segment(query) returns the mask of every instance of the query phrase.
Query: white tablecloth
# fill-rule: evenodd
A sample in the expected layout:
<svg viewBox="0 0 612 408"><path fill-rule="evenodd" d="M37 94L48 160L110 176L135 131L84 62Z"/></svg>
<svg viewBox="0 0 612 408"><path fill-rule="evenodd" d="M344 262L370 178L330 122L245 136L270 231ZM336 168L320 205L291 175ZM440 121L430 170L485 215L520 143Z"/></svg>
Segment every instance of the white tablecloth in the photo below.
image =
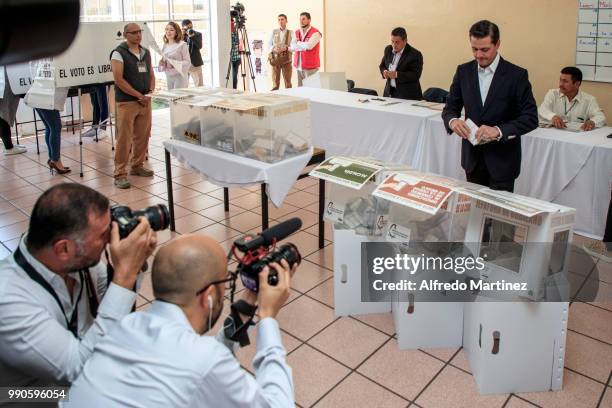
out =
<svg viewBox="0 0 612 408"><path fill-rule="evenodd" d="M606 135L612 133L612 128L607 127L587 132L576 133L554 129L539 128L522 137L522 152L521 173L515 184L515 191L520 194L572 207L577 209L575 228L577 232L598 238L603 236L610 197L610 184L612 180L612 139L607 139ZM424 136L417 169L459 179L465 179L465 174L460 165L461 149L461 140L446 133L440 116L429 119L428 133Z"/></svg>
<svg viewBox="0 0 612 408"><path fill-rule="evenodd" d="M276 91L283 94L308 98L311 100L311 128L313 145L325 149L328 156L337 155L367 156L379 159L414 166L420 150L419 142L426 131L427 118L438 115L440 112L411 105L417 102L390 98L382 98L386 101L372 101L362 104L358 99L372 99L372 96L315 88L300 87ZM389 102L399 102L398 104L383 106Z"/></svg>
<svg viewBox="0 0 612 408"><path fill-rule="evenodd" d="M180 141L168 140L163 142L166 149L183 164L187 165L200 173L213 183L223 187L244 186L266 183L266 191L271 201L276 207L280 207L284 199L314 153L312 149L307 153L272 164L259 161Z"/></svg>

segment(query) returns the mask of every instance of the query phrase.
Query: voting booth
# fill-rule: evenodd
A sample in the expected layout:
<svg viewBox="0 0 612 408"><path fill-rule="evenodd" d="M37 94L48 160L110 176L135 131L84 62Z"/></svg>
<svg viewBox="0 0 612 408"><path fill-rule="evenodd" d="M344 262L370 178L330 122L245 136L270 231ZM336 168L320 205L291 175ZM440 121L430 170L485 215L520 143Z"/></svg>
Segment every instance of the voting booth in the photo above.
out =
<svg viewBox="0 0 612 408"><path fill-rule="evenodd" d="M557 390L562 387L569 304L569 289L565 280L570 253L570 247L576 210L523 196L484 188L470 192L473 199L466 239L476 252L486 258L486 266L478 278L488 282L503 280L507 282L526 282L526 289L514 295L528 301L492 302L482 299L465 304L463 339L464 350L480 392L484 394Z"/></svg>
<svg viewBox="0 0 612 408"><path fill-rule="evenodd" d="M447 178L414 171L406 171L399 173L393 173L376 188L373 195L382 200L388 200L390 207L384 234L385 242L397 242L397 253L406 252L403 248L411 244L416 252L428 252L427 246L433 246L437 243L464 242L471 202L470 197L456 191L456 187L464 183ZM392 304L392 312L400 349L415 349L423 347L461 347L463 332L463 302L421 301L415 299L415 294L409 293L407 301L396 296ZM416 270L414 276L436 273L431 270Z"/></svg>
<svg viewBox="0 0 612 408"><path fill-rule="evenodd" d="M359 159L335 156L325 161L311 171L310 176L325 180L330 188L326 196L324 219L333 222L334 246L334 288L335 312L337 316L364 314L386 313L391 311L391 302L361 302L362 269L361 246L363 242L380 242L384 240L383 233L389 206L387 202L374 197L372 193L389 172L408 168L404 166L393 165L370 159Z"/></svg>

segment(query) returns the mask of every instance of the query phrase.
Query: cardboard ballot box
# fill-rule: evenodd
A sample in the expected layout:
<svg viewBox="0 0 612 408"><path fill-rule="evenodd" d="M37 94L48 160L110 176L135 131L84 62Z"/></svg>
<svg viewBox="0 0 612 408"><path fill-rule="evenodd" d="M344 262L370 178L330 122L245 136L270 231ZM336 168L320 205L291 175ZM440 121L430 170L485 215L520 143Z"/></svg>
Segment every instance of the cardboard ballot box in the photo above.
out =
<svg viewBox="0 0 612 408"><path fill-rule="evenodd" d="M481 394L513 393L558 390L562 388L569 302L476 302L464 304L464 316L463 347L475 380Z"/></svg>
<svg viewBox="0 0 612 408"><path fill-rule="evenodd" d="M272 163L303 153L311 146L310 121L310 103L308 99L274 94L244 94L239 96L215 102L205 109L201 110L201 116L203 139L203 145L261 161Z"/></svg>
<svg viewBox="0 0 612 408"><path fill-rule="evenodd" d="M455 180L413 171L390 174L376 189L372 195L382 200L388 200L390 204L384 235L385 242L398 242L397 253L408 252L407 245L411 244L418 253L419 243L431 246L431 243L460 242L464 240L471 202L471 198L453 190L460 184ZM396 296L391 306L400 349L407 349L445 347L458 347L462 345L463 329L463 304L459 302L428 302L414 300L414 294L408 294L408 300ZM433 277L433 271L414 271L414 277Z"/></svg>
<svg viewBox="0 0 612 408"><path fill-rule="evenodd" d="M361 266L362 262L361 251L361 242L374 242L379 240L375 237L356 234L354 231L346 229L338 229L334 227L333 231L334 247L334 307L336 316L342 316L368 314L384 313L391 312L391 302L361 302L361 292L363 279Z"/></svg>
<svg viewBox="0 0 612 408"><path fill-rule="evenodd" d="M465 238L466 244L474 254L485 259L485 268L475 278L487 282L497 282L526 283L526 291L515 292L517 296L533 300L550 300L550 288L556 286L558 290L564 290L554 281L566 273L570 253L569 246L572 240L575 209L502 191L494 191L487 188L461 190L463 193L472 197L473 201Z"/></svg>

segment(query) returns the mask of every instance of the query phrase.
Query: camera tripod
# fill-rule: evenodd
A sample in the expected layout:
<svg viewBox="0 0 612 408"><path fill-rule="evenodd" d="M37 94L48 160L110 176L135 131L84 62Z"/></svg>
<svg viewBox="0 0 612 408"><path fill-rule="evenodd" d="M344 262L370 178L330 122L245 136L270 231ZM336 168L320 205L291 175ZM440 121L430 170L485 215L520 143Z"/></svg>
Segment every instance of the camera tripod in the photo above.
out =
<svg viewBox="0 0 612 408"><path fill-rule="evenodd" d="M242 76L243 88L246 92L246 72L245 61L247 64L253 86L253 91L256 91L255 76L251 58L250 44L248 38L246 27L243 23L241 26L236 25L236 30L238 34L238 50L240 58L240 75ZM230 47L230 55L226 77L226 82L225 87L227 88L229 82L230 74L232 67L232 52ZM241 40L244 49L240 50Z"/></svg>

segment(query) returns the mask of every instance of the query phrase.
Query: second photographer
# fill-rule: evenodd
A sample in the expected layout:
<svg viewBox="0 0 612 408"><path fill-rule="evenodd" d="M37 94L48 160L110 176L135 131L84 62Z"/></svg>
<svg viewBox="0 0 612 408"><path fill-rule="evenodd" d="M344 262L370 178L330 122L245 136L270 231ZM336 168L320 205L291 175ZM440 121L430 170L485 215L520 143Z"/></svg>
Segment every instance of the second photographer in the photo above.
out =
<svg viewBox="0 0 612 408"><path fill-rule="evenodd" d="M291 368L287 364L276 315L289 297L291 273L288 261L281 256L280 263L270 262L258 275L257 293L247 288L240 292L241 299L215 337L207 336L221 315L228 286L234 293L236 274L228 273L227 259L220 245L210 237L192 234L176 238L157 252L152 269L153 292L156 299L148 310L134 313L124 318L116 329L100 342L80 376L69 391L69 398L61 407L107 407L111 406L154 407L290 407L295 405ZM245 371L234 356L237 344L227 337L230 327L248 327L257 308L258 312L256 355L253 362L255 378ZM293 272L298 263L294 262Z"/></svg>
<svg viewBox="0 0 612 408"><path fill-rule="evenodd" d="M203 44L203 38L202 33L194 30L192 21L186 18L182 23L183 40L187 43L191 60L191 67L189 70L189 74L192 78L195 86L203 86L203 69L202 71L203 61L201 51Z"/></svg>

